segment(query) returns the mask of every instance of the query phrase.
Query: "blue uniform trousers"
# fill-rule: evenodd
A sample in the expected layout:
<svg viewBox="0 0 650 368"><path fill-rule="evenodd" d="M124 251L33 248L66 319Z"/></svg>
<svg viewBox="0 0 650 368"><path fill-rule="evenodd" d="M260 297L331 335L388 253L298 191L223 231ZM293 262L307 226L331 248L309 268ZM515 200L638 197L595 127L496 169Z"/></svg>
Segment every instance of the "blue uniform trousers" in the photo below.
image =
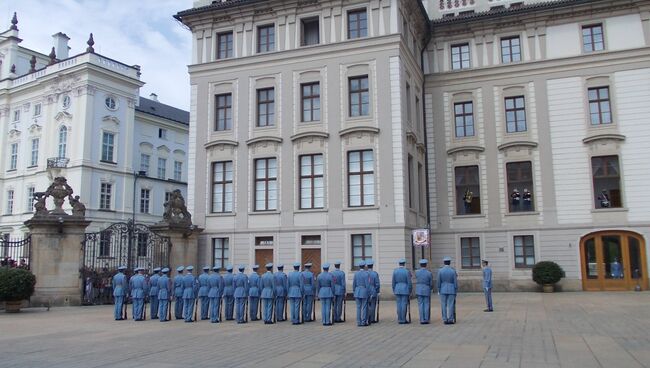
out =
<svg viewBox="0 0 650 368"><path fill-rule="evenodd" d="M258 311L259 301L260 297L249 297L249 302L250 320L253 321L257 321L259 318Z"/></svg>
<svg viewBox="0 0 650 368"><path fill-rule="evenodd" d="M377 300L377 296L372 296L368 298L368 321L371 323L376 323L376 314Z"/></svg>
<svg viewBox="0 0 650 368"><path fill-rule="evenodd" d="M443 322L448 322L455 321L454 311L455 309L455 302L456 294L440 294L442 317Z"/></svg>
<svg viewBox="0 0 650 368"><path fill-rule="evenodd" d="M209 298L210 300L210 319L212 323L215 323L220 322L221 297L212 297L214 298Z"/></svg>
<svg viewBox="0 0 650 368"><path fill-rule="evenodd" d="M356 302L357 312L357 325L360 326L367 326L368 324L368 299L366 298L355 298Z"/></svg>
<svg viewBox="0 0 650 368"><path fill-rule="evenodd" d="M201 320L207 320L209 317L209 301L210 301L208 296L202 296L198 298L200 298L201 306Z"/></svg>
<svg viewBox="0 0 650 368"><path fill-rule="evenodd" d="M150 296L150 313L151 319L158 319L159 301L157 296Z"/></svg>
<svg viewBox="0 0 650 368"><path fill-rule="evenodd" d="M236 315L236 319L238 323L244 323L245 321L245 305L247 298L245 297L241 297L243 298L235 298Z"/></svg>
<svg viewBox="0 0 650 368"><path fill-rule="evenodd" d="M342 295L338 295L334 297L333 308L334 306L334 322L342 322L343 302L344 296Z"/></svg>
<svg viewBox="0 0 650 368"><path fill-rule="evenodd" d="M487 309L491 311L493 310L492 297L492 288L484 288L484 292L486 301Z"/></svg>
<svg viewBox="0 0 650 368"><path fill-rule="evenodd" d="M275 300L275 309L276 321L284 321L284 312L286 300L286 297L282 296L280 297L276 297Z"/></svg>
<svg viewBox="0 0 650 368"><path fill-rule="evenodd" d="M312 321L312 312L314 297L313 295L305 295L303 299L303 304L302 308L303 312L303 321Z"/></svg>
<svg viewBox="0 0 650 368"><path fill-rule="evenodd" d="M133 298L132 309L132 316L134 320L138 321L142 320L143 316L144 306L144 298Z"/></svg>
<svg viewBox="0 0 650 368"><path fill-rule="evenodd" d="M263 319L265 323L267 323L272 322L273 316L273 309L274 299L270 299L266 298L268 299L262 299L263 309Z"/></svg>
<svg viewBox="0 0 650 368"><path fill-rule="evenodd" d="M183 311L185 322L193 322L193 317L195 301L196 301L195 298L184 298L183 303Z"/></svg>
<svg viewBox="0 0 650 368"><path fill-rule="evenodd" d="M420 323L428 323L430 320L430 296L417 296L418 302Z"/></svg>
<svg viewBox="0 0 650 368"><path fill-rule="evenodd" d="M174 307L175 308L174 311L175 317L177 320L183 318L183 315L184 305L182 297L176 297L176 299Z"/></svg>
<svg viewBox="0 0 650 368"><path fill-rule="evenodd" d="M115 296L114 299L114 304L115 302L114 309L114 316L115 320L121 320L123 317L123 309L124 297L122 296Z"/></svg>
<svg viewBox="0 0 650 368"><path fill-rule="evenodd" d="M158 307L159 319L162 323L163 322L167 321L168 310L169 306L169 301L166 299L160 299L162 300L158 300Z"/></svg>
<svg viewBox="0 0 650 368"><path fill-rule="evenodd" d="M398 323L402 323L402 324L407 322L406 318L407 312L407 307L409 300L410 295L396 295L396 303L397 315Z"/></svg>
<svg viewBox="0 0 650 368"><path fill-rule="evenodd" d="M332 323L331 317L332 315L332 298L322 298L320 299L321 303L321 317L323 325L331 325Z"/></svg>
<svg viewBox="0 0 650 368"><path fill-rule="evenodd" d="M291 322L295 324L300 323L300 310L301 298L289 298L291 310L290 313Z"/></svg>
<svg viewBox="0 0 650 368"><path fill-rule="evenodd" d="M235 300L233 296L224 296L223 299L224 299L225 319L228 320L233 320L234 304Z"/></svg>

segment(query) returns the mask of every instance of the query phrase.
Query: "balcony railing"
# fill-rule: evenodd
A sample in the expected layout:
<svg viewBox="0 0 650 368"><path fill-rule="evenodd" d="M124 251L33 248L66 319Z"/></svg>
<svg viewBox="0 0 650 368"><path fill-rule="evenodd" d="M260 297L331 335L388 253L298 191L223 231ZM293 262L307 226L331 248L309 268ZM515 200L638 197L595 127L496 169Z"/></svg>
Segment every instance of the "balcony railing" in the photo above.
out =
<svg viewBox="0 0 650 368"><path fill-rule="evenodd" d="M47 168L66 168L68 163L69 163L69 158L63 157L55 157L53 158L48 158L47 161Z"/></svg>

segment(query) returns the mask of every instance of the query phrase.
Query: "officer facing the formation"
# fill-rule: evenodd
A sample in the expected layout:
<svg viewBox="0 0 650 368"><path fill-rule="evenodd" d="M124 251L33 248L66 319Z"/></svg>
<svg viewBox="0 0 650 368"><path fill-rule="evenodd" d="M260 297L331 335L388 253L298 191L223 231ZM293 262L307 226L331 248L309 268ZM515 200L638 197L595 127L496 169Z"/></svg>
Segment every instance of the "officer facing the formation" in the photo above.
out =
<svg viewBox="0 0 650 368"><path fill-rule="evenodd" d="M379 322L377 320L377 309L378 301L380 290L380 285L379 274L373 270L374 264L373 260L367 260L366 265L368 270L367 271L369 275L369 284L368 289L369 293L368 304L368 322L373 323Z"/></svg>
<svg viewBox="0 0 650 368"><path fill-rule="evenodd" d="M263 319L265 324L272 324L273 320L274 290L274 276L272 272L273 268L273 263L267 263L266 266L267 272L261 277L261 287L262 289L261 296L263 304Z"/></svg>
<svg viewBox="0 0 650 368"><path fill-rule="evenodd" d="M302 285L303 303L302 307L303 315L303 322L313 322L312 311L314 303L314 288L315 280L314 275L311 271L312 263L305 263L305 269L302 273Z"/></svg>
<svg viewBox="0 0 650 368"><path fill-rule="evenodd" d="M392 278L392 289L396 299L397 318L399 324L403 324L407 323L406 317L409 300L412 289L411 274L405 267L406 260L403 258L398 261L399 267L394 270Z"/></svg>
<svg viewBox="0 0 650 368"><path fill-rule="evenodd" d="M153 275L150 277L149 282L150 287L149 289L150 309L150 313L151 319L158 319L158 313L159 305L158 294L159 290L158 287L159 273L161 269L158 267L153 269Z"/></svg>
<svg viewBox="0 0 650 368"><path fill-rule="evenodd" d="M183 279L183 302L184 310L183 310L185 321L186 323L193 322L193 315L196 298L198 289L198 285L197 281L195 277L192 273L194 267L190 265L186 267L187 275L186 273Z"/></svg>
<svg viewBox="0 0 650 368"><path fill-rule="evenodd" d="M365 261L361 260L359 263L359 270L355 273L353 281L354 298L355 298L357 310L357 326L368 326L368 301L369 293L368 289L369 285L369 275L365 268Z"/></svg>
<svg viewBox="0 0 650 368"><path fill-rule="evenodd" d="M346 292L346 282L345 273L340 270L341 261L335 261L335 270L331 272L333 277L334 283L334 301L333 305L334 311L334 321L332 322L338 323L343 322L342 316L343 310L343 304Z"/></svg>
<svg viewBox="0 0 650 368"><path fill-rule="evenodd" d="M222 277L219 272L220 268L216 266L212 268L214 272L209 276L209 288L208 296L210 300L210 319L212 323L216 323L220 322L221 302L223 291L223 286L224 282Z"/></svg>
<svg viewBox="0 0 650 368"><path fill-rule="evenodd" d="M234 283L233 266L228 264L226 268L227 272L223 277L223 281L224 285L223 290L223 300L225 312L225 320L233 320L234 298Z"/></svg>
<svg viewBox="0 0 650 368"><path fill-rule="evenodd" d="M441 302L442 318L444 324L455 324L455 301L457 290L457 280L456 271L450 266L451 262L451 258L445 256L443 260L444 266L438 271L437 278L437 287Z"/></svg>
<svg viewBox="0 0 650 368"><path fill-rule="evenodd" d="M288 275L288 279L287 283L288 287L288 296L290 303L290 315L291 321L293 325L297 325L301 323L300 312L300 306L302 298L301 280L300 263L296 262L293 265L294 270Z"/></svg>
<svg viewBox="0 0 650 368"><path fill-rule="evenodd" d="M199 286L198 295L200 301L201 309L201 320L207 320L209 312L209 299L208 295L210 287L209 286L209 274L210 266L203 266L203 272L198 278L198 282Z"/></svg>
<svg viewBox="0 0 650 368"><path fill-rule="evenodd" d="M329 271L330 266L328 262L322 265L323 272L318 275L316 283L317 287L317 295L321 302L321 319L324 326L332 326L332 300L334 296L333 290L334 282L333 276Z"/></svg>
<svg viewBox="0 0 650 368"><path fill-rule="evenodd" d="M183 275L184 270L184 266L178 266L176 270L178 274L174 278L173 282L174 286L174 292L175 302L174 311L175 319L183 319L183 295L184 289L183 285L184 273Z"/></svg>
<svg viewBox="0 0 650 368"><path fill-rule="evenodd" d="M138 267L134 270L138 273L132 277L129 281L129 287L131 291L131 297L133 302L132 309L132 316L135 321L139 321L143 320L144 312L144 299L147 291L146 288L147 287L146 282L144 275L144 268Z"/></svg>
<svg viewBox="0 0 650 368"><path fill-rule="evenodd" d="M168 268L162 268L162 275L158 278L157 282L158 288L158 296L159 310L158 308L159 315L159 319L162 323L168 321L168 314L169 302L173 293L171 280L169 279L168 274L171 270Z"/></svg>
<svg viewBox="0 0 650 368"><path fill-rule="evenodd" d="M430 320L430 299L433 289L433 277L431 272L427 268L427 259L422 259L419 261L420 267L415 273L416 283L416 294L418 302L420 321L421 324L429 324Z"/></svg>
<svg viewBox="0 0 650 368"><path fill-rule="evenodd" d="M123 320L123 309L124 299L128 294L128 287L126 275L122 272L127 268L124 266L119 266L117 274L113 276L112 280L112 284L114 301L114 316L115 320Z"/></svg>
<svg viewBox="0 0 650 368"><path fill-rule="evenodd" d="M248 291L249 299L249 313L251 321L256 321L259 319L258 314L258 309L260 297L261 279L258 273L259 265L256 264L251 267L253 271L250 275L248 279L249 285L249 293Z"/></svg>
<svg viewBox="0 0 650 368"><path fill-rule="evenodd" d="M285 315L286 301L288 290L288 284L287 275L283 271L284 267L283 263L277 266L278 271L274 275L275 299L275 309L276 321L285 321Z"/></svg>
<svg viewBox="0 0 650 368"><path fill-rule="evenodd" d="M483 288L485 296L487 309L484 310L484 312L493 312L492 295L492 272L491 267L488 266L488 261L483 259L482 264L483 268L482 272L483 276Z"/></svg>
<svg viewBox="0 0 650 368"><path fill-rule="evenodd" d="M247 276L244 272L245 266L240 264L239 268L239 273L234 276L234 294L236 310L236 317L237 323L245 323L246 319L245 317L246 313L245 306L247 303L249 285Z"/></svg>

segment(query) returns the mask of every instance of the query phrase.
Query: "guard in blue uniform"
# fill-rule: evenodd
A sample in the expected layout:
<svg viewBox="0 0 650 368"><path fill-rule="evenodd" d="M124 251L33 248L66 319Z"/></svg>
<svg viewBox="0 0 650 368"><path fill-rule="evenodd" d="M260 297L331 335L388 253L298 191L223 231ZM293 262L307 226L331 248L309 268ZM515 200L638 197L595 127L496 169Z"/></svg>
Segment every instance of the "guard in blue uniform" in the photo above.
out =
<svg viewBox="0 0 650 368"><path fill-rule="evenodd" d="M312 263L305 263L304 267L305 267L301 275L302 277L302 285L303 303L302 307L303 315L303 322L313 322L312 313L314 302L314 288L315 280L314 275L311 271Z"/></svg>
<svg viewBox="0 0 650 368"><path fill-rule="evenodd" d="M129 288L131 292L131 297L133 302L132 309L132 316L135 321L139 321L143 320L144 314L144 302L145 296L147 292L147 287L146 280L144 276L144 268L138 267L134 270L138 273L132 277L129 281Z"/></svg>
<svg viewBox="0 0 650 368"><path fill-rule="evenodd" d="M170 269L168 268L162 268L162 275L158 278L157 282L158 288L158 294L157 298L159 303L159 319L162 323L168 321L168 310L170 301L173 294L172 283L168 276Z"/></svg>
<svg viewBox="0 0 650 368"><path fill-rule="evenodd" d="M366 262L367 270L369 277L369 285L368 289L369 293L368 306L368 319L370 323L377 323L377 301L379 297L380 289L380 283L379 274L373 270L374 263L371 259Z"/></svg>
<svg viewBox="0 0 650 368"><path fill-rule="evenodd" d="M114 301L114 316L115 320L123 320L123 310L124 300L128 293L128 285L126 275L122 272L127 268L124 266L119 266L117 274L113 276L112 281L112 285Z"/></svg>
<svg viewBox="0 0 650 368"><path fill-rule="evenodd" d="M153 275L149 279L149 291L150 313L150 319L158 319L158 311L159 307L158 294L159 289L158 288L158 283L159 275L161 268L158 267L153 269Z"/></svg>
<svg viewBox="0 0 650 368"><path fill-rule="evenodd" d="M343 322L342 316L343 312L343 305L346 292L346 277L344 272L340 269L341 261L335 261L334 265L335 269L332 274L334 281L334 299L333 303L334 313L334 322L339 323Z"/></svg>
<svg viewBox="0 0 650 368"><path fill-rule="evenodd" d="M483 290L485 295L486 303L487 308L483 312L493 312L492 293L492 270L489 266L487 260L483 260L482 263L483 268L482 272L483 276Z"/></svg>
<svg viewBox="0 0 650 368"><path fill-rule="evenodd" d="M426 268L428 263L426 259L422 259L419 261L420 267L415 273L416 283L416 294L418 302L420 321L421 324L429 324L430 320L430 299L433 289L433 277L431 272Z"/></svg>
<svg viewBox="0 0 650 368"><path fill-rule="evenodd" d="M399 324L403 324L407 323L406 317L409 300L412 289L411 273L405 268L406 260L403 258L398 261L399 267L394 270L392 278L392 289L396 299L397 318Z"/></svg>
<svg viewBox="0 0 650 368"><path fill-rule="evenodd" d="M359 263L359 270L355 274L353 280L353 287L357 310L357 326L369 326L368 317L369 275L365 268L365 261L361 260Z"/></svg>
<svg viewBox="0 0 650 368"><path fill-rule="evenodd" d="M210 319L212 323L216 323L220 322L221 302L222 297L223 293L224 282L222 277L219 272L220 268L216 266L212 268L214 272L210 275L208 280L210 289L209 288L208 296L210 300Z"/></svg>
<svg viewBox="0 0 650 368"><path fill-rule="evenodd" d="M300 308L302 297L302 276L300 270L300 263L296 262L293 265L294 270L288 275L288 279L287 283L288 287L288 295L290 306L290 315L291 321L293 325L297 325L301 323L300 312Z"/></svg>
<svg viewBox="0 0 650 368"><path fill-rule="evenodd" d="M225 312L225 318L227 321L234 320L233 316L234 304L234 283L233 266L228 264L226 268L227 272L223 277L224 288L223 289L223 300Z"/></svg>
<svg viewBox="0 0 650 368"><path fill-rule="evenodd" d="M438 271L437 278L437 287L441 302L442 318L444 324L455 324L455 301L457 290L457 278L456 271L450 266L451 262L451 258L445 256L443 260L444 266Z"/></svg>
<svg viewBox="0 0 650 368"><path fill-rule="evenodd" d="M287 275L283 271L284 267L283 263L277 266L278 271L274 275L275 297L275 309L276 321L285 321L285 312L288 289L288 284Z"/></svg>
<svg viewBox="0 0 650 368"><path fill-rule="evenodd" d="M202 274L198 276L198 282L199 286L198 295L200 301L201 309L201 320L207 320L209 313L209 297L208 295L210 287L209 284L209 276L210 266L204 266Z"/></svg>
<svg viewBox="0 0 650 368"><path fill-rule="evenodd" d="M258 310L260 298L261 283L261 279L258 273L259 265L256 264L252 266L253 272L250 274L248 279L249 283L249 313L251 321L255 321L259 320Z"/></svg>
<svg viewBox="0 0 650 368"><path fill-rule="evenodd" d="M273 310L275 293L274 286L273 263L267 263L265 267L267 271L261 278L261 297L263 305L263 319L265 324L273 324Z"/></svg>
<svg viewBox="0 0 650 368"><path fill-rule="evenodd" d="M183 285L184 273L183 275L184 270L184 266L178 266L176 270L178 274L174 278L173 282L174 286L174 296L175 300L174 311L175 319L180 320L178 319L183 319L183 308L184 310L183 301L183 293L184 289Z"/></svg>
<svg viewBox="0 0 650 368"><path fill-rule="evenodd" d="M249 285L248 280L248 276L244 273L245 269L245 265L240 265L238 269L239 269L239 273L234 276L234 293L236 312L236 317L237 323L245 323L248 318L245 318L246 310L245 306L247 301Z"/></svg>
<svg viewBox="0 0 650 368"><path fill-rule="evenodd" d="M194 267L190 265L186 267L186 273L183 279L183 293L184 315L185 323L194 322L193 316L196 299L198 292L198 283L195 277L192 273Z"/></svg>
<svg viewBox="0 0 650 368"><path fill-rule="evenodd" d="M332 275L329 271L330 266L329 263L324 263L322 267L324 271L318 275L316 284L317 286L317 293L318 297L321 302L321 319L324 326L332 326L332 300L334 296L333 288L334 286L334 279Z"/></svg>

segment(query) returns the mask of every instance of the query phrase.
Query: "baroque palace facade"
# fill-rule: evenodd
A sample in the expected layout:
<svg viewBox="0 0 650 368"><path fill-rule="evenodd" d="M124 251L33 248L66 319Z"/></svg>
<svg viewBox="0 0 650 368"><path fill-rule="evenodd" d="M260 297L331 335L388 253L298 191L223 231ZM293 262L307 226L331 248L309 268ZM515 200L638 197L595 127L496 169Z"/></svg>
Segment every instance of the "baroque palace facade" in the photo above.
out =
<svg viewBox="0 0 650 368"><path fill-rule="evenodd" d="M500 0L429 0L315 1L196 0L193 7L174 16L190 28L193 35L189 163L190 184L187 199L196 223L205 229L199 240L199 260L216 265L278 262L342 260L350 279L360 259L373 259L384 284L388 283L397 259L405 257L410 268L419 257L432 258L434 266L444 256L452 256L464 290L480 289L480 259L490 260L497 290L532 289L530 267L539 260L556 260L567 272L561 285L564 290L623 290L649 286L646 239L650 236L650 197L642 192L648 178L650 95L650 5L649 1L590 0L524 1ZM431 248L413 248L411 230L420 228L431 228ZM611 264L622 263L624 274L614 274Z"/></svg>

